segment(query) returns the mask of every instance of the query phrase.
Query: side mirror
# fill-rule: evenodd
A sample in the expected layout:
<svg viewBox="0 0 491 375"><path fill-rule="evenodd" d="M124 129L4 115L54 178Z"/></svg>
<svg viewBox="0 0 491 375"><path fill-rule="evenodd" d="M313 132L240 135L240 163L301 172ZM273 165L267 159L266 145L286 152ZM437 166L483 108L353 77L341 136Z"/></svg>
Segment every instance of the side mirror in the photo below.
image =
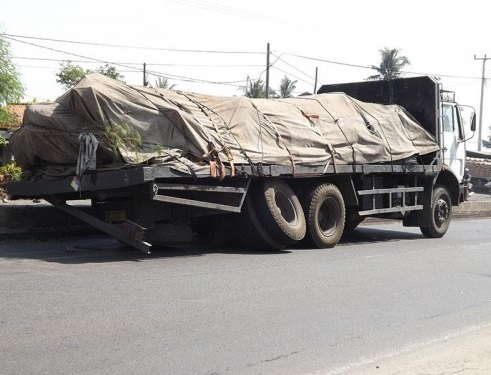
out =
<svg viewBox="0 0 491 375"><path fill-rule="evenodd" d="M471 118L470 128L472 132L475 132L476 130L476 114L474 113L472 113Z"/></svg>

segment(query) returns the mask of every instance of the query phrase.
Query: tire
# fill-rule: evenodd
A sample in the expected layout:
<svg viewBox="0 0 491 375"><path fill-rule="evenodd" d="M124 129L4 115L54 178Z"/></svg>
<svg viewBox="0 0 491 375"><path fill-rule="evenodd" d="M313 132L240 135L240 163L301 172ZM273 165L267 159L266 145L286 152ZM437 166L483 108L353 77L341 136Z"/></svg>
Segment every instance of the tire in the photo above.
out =
<svg viewBox="0 0 491 375"><path fill-rule="evenodd" d="M301 203L293 190L289 187L287 183L280 179L266 179L258 185L255 192L257 212L260 220L266 230L274 240L285 246L290 246L303 239L306 233L306 223Z"/></svg>
<svg viewBox="0 0 491 375"><path fill-rule="evenodd" d="M240 226L239 235L241 247L247 250L264 251L277 251L287 246L275 240L264 227L257 214L254 204L254 196L253 191L249 191L245 199L239 219Z"/></svg>
<svg viewBox="0 0 491 375"><path fill-rule="evenodd" d="M428 238L440 238L444 236L448 229L451 221L452 211L452 204L450 194L447 188L441 185L437 185L434 189L432 197L432 206L430 211L429 226L427 227L419 227L423 235Z"/></svg>
<svg viewBox="0 0 491 375"><path fill-rule="evenodd" d="M315 186L305 194L302 200L302 204L307 222L307 233L304 240L304 244L321 248L333 248L340 240L344 230L345 218L345 207L342 195L338 188L334 185L326 183Z"/></svg>
<svg viewBox="0 0 491 375"><path fill-rule="evenodd" d="M351 231L357 228L365 219L365 217L361 216L358 214L358 210L353 208L346 208L344 231Z"/></svg>

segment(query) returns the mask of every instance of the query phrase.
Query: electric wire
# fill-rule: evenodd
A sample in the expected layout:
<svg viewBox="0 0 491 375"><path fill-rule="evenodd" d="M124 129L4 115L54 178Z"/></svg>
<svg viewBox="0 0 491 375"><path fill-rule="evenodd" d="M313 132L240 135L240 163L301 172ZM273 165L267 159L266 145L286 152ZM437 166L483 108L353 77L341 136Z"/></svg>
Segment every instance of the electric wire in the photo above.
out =
<svg viewBox="0 0 491 375"><path fill-rule="evenodd" d="M304 59L332 64L365 69L369 69L373 70L373 65L361 65L342 62L311 57L290 53L283 53L284 55L288 55L299 58ZM481 80L483 78L481 77L466 76L454 75L443 74L427 73L407 71L403 70L405 71L400 71L400 73L416 75L429 76L435 76L448 78L469 79L477 79Z"/></svg>
<svg viewBox="0 0 491 375"><path fill-rule="evenodd" d="M182 49L178 49L155 47L150 47L134 46L114 44L87 42L68 40L21 35L15 34L1 33L2 36L8 39L22 43L29 44L59 52L60 53L68 53L45 46L42 47L38 45L17 39L14 38L29 39L66 43L100 46L119 48L135 49L154 50L195 53L207 53L230 54L256 54L263 55L267 52L249 51L231 51ZM324 59L285 52L278 56L274 56L288 64L281 56L286 55L303 59L321 62L331 64L350 67L373 70L373 65L362 65ZM425 75L461 79L482 79L482 77L454 75L433 73L427 73L408 71L401 71L401 73L415 75ZM118 64L105 61L99 59L95 59L71 53L69 54L99 62L107 63L115 65ZM292 66L291 67L300 71L302 71ZM306 74L308 76L304 71L302 74Z"/></svg>
<svg viewBox="0 0 491 375"><path fill-rule="evenodd" d="M89 60L93 62L108 64L119 67L122 67L130 70L130 72L143 73L143 69L134 67L129 65L116 62L106 61L108 60L102 59L94 58L57 49L25 41L19 40L15 38L10 37L6 37L7 39L15 41L21 43L52 51L59 53L77 57ZM155 75L159 77L176 79L181 81L190 82L211 84L224 85L231 85L235 87L235 83L242 82L245 81L231 81L227 82L217 81L212 81L189 77L182 76L159 72L151 71L145 71L147 73Z"/></svg>
<svg viewBox="0 0 491 375"><path fill-rule="evenodd" d="M114 44L96 43L46 38L0 33L3 37L12 41L25 44L63 54L84 59L85 60L74 60L72 62L87 63L100 63L113 65L120 68L125 68L124 72L131 73L142 73L141 63L125 63L109 61L105 59L95 58L34 43L22 39L29 39L53 42L78 44L119 48L138 49L159 50L180 52L201 53L249 54L258 54L263 55L267 53L263 52L243 51L218 51L204 50L176 49L152 47L129 46ZM354 64L284 52L278 55L274 52L269 53L277 59L268 66L289 75L306 84L311 85L313 84L278 67L276 64L280 61L298 72L315 81L315 78L306 73L284 59L283 56L289 56L324 63L357 68L374 70L372 65L364 65ZM216 81L190 77L155 71L145 70L146 73L157 77L168 78L180 81L198 83L222 85L244 88L244 86L239 84L246 83L248 80L222 81ZM154 63L145 63L146 66L185 67L206 67L223 68L261 67L265 65L249 64L238 65L230 64L176 64ZM444 74L424 73L409 71L401 71L401 73L413 75L425 75L436 76L444 78L450 78L474 80L482 80L482 77L465 76ZM73 60L64 60L51 58L13 57L18 59L46 61L56 61L60 62ZM26 66L21 66L27 68L36 68L51 69L46 67ZM261 79L262 75L266 72L267 68L259 74L257 80Z"/></svg>
<svg viewBox="0 0 491 375"><path fill-rule="evenodd" d="M6 38L12 38L29 39L62 43L77 44L81 45L98 46L118 48L147 50L168 51L176 52L197 53L222 54L254 54L265 55L267 52L249 51L242 51L208 50L182 49L165 48L157 47L149 47L135 46L103 43L78 41L58 39L50 38L29 36L13 34L2 33L1 35Z"/></svg>
<svg viewBox="0 0 491 375"><path fill-rule="evenodd" d="M285 54L283 53L278 56L274 55L272 52L273 56L277 57L277 59L283 62L283 63L296 70L310 79L315 81L315 78L289 63L282 58L282 54L283 55Z"/></svg>
<svg viewBox="0 0 491 375"><path fill-rule="evenodd" d="M145 63L147 67L148 66L155 66L178 67L192 67L229 68L256 67L260 68L264 65L254 64L182 64L160 63ZM42 58L36 57L12 56L13 59L27 60L51 61L56 62L66 62L66 59ZM70 62L77 63L101 63L97 61L82 60L70 60ZM141 62L117 62L118 64L129 65L133 65L140 66L144 63Z"/></svg>

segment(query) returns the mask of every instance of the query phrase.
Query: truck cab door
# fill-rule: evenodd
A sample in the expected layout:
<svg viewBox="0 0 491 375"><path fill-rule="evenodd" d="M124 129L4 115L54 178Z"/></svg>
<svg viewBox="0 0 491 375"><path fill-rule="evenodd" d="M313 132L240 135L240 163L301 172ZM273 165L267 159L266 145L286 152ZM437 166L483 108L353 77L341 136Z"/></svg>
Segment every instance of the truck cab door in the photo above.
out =
<svg viewBox="0 0 491 375"><path fill-rule="evenodd" d="M465 136L460 113L456 104L444 103L442 106L442 135L443 142L442 149L444 153L444 162L453 172L460 181L462 180L464 173L466 152L465 151Z"/></svg>

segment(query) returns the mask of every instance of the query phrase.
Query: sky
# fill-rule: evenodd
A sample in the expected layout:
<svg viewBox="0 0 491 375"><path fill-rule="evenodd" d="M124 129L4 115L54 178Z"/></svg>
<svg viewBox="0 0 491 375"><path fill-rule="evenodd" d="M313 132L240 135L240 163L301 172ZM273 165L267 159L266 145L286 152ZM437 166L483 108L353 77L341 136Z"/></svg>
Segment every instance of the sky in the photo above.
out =
<svg viewBox="0 0 491 375"><path fill-rule="evenodd" d="M138 2L118 1L0 0L0 30L11 45L12 60L16 66L27 89L25 101L39 101L54 100L66 91L56 80L61 62L69 60L87 69L94 69L107 63L116 67L129 85L143 85L143 63L145 63L148 83L154 85L158 77L164 77L179 90L226 96L242 95L248 78L266 80L267 44L270 48L270 86L278 91L282 77L297 81L295 93L312 92L323 84L360 81L377 72L367 67L380 64L380 48L398 48L412 63L403 70L405 76L433 75L440 77L444 89L455 91L458 103L473 106L479 116L484 55L491 58L491 2L487 0L418 0L406 1L384 0L306 0L300 1L280 0L149 0ZM482 137L487 140L491 132L491 88L488 84L484 90ZM485 78L491 74L491 61L486 61Z"/></svg>

